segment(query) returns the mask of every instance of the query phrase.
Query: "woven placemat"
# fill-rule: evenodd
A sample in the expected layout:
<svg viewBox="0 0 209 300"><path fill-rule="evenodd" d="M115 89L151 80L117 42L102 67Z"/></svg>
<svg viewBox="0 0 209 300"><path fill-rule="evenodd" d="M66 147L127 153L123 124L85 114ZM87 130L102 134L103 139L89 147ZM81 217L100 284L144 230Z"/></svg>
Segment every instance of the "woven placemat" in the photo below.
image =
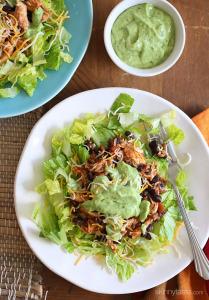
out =
<svg viewBox="0 0 209 300"><path fill-rule="evenodd" d="M29 114L13 118L3 119L0 120L0 299L36 299L38 300L43 298L43 290L42 279L40 275L41 265L29 248L21 233L17 222L14 208L13 191L14 178L16 169L20 155L28 135L33 126L42 114L42 110L41 109Z"/></svg>

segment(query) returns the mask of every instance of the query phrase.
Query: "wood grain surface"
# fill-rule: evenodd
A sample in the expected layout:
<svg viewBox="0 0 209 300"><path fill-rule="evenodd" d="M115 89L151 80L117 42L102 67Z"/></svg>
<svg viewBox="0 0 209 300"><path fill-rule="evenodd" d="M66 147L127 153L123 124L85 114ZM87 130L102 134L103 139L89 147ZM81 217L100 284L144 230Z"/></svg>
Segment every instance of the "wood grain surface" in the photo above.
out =
<svg viewBox="0 0 209 300"><path fill-rule="evenodd" d="M103 30L106 19L111 10L119 1L117 0L93 0L94 10L94 20L92 36L87 52L82 62L74 76L70 82L62 92L52 101L43 107L44 112L68 96L87 90L96 88L117 86L138 88L144 90L160 95L173 103L179 107L191 117L209 106L209 0L174 0L170 1L179 11L183 18L186 28L186 46L183 55L173 68L161 75L149 78L142 78L129 75L119 69L112 63L105 50L103 40ZM43 277L48 293L47 300L92 300L96 299L105 300L126 300L131 299L131 295L101 295L88 292L75 286L54 274L43 266Z"/></svg>

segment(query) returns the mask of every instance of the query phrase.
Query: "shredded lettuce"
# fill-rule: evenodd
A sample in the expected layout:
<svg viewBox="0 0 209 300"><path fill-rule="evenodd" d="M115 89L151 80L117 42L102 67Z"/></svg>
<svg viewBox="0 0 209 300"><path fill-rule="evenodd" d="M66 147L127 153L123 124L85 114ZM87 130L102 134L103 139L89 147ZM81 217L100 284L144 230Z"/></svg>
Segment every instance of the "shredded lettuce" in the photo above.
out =
<svg viewBox="0 0 209 300"><path fill-rule="evenodd" d="M43 0L44 7L48 9L50 13L50 18L43 22L42 18L44 15L44 9L40 7L35 10L32 14L32 19L28 28L23 37L24 39L28 39L28 43L22 49L9 59L5 64L1 66L0 75L1 82L0 85L1 89L0 94L0 98L14 98L22 88L29 96L33 96L38 84L39 80L43 80L47 77L44 71L48 69L53 70L59 70L63 62L67 63L71 63L73 59L69 53L69 43L71 36L70 34L64 26L64 22L68 18L64 0ZM9 5L14 6L17 1L12 0L8 1Z"/></svg>

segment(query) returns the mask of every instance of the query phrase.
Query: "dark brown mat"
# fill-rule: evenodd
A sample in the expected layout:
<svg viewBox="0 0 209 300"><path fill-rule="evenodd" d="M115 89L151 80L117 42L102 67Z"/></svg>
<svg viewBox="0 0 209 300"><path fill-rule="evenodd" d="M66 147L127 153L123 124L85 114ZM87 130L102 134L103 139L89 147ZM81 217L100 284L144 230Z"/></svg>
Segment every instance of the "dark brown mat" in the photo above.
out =
<svg viewBox="0 0 209 300"><path fill-rule="evenodd" d="M15 215L13 195L13 186L15 173L19 158L28 135L32 127L41 116L43 110L39 109L32 113L18 117L5 119L0 119L0 299L36 299L38 300L43 298L43 292L42 279L40 275L41 264L40 263L33 254L21 234Z"/></svg>

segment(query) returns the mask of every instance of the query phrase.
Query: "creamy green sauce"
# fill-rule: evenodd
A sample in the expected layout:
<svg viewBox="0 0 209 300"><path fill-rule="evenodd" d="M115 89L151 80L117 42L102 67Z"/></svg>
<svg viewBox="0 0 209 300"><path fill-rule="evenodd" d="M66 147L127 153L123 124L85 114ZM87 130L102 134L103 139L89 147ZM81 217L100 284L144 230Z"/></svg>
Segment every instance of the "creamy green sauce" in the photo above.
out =
<svg viewBox="0 0 209 300"><path fill-rule="evenodd" d="M90 211L97 211L107 216L119 216L125 219L135 216L139 216L140 210L141 197L139 193L141 185L141 179L139 174L137 170L124 162L120 162L115 169L109 167L108 172L109 176L97 176L92 184L91 191L93 195L93 199L87 201L83 203L83 207ZM111 180L108 178L111 176Z"/></svg>
<svg viewBox="0 0 209 300"><path fill-rule="evenodd" d="M132 7L123 12L117 19L113 25L111 37L114 50L120 59L128 65L138 68L150 68L158 65L165 61L172 51L175 43L175 28L173 20L166 12L150 4L144 3Z"/></svg>

